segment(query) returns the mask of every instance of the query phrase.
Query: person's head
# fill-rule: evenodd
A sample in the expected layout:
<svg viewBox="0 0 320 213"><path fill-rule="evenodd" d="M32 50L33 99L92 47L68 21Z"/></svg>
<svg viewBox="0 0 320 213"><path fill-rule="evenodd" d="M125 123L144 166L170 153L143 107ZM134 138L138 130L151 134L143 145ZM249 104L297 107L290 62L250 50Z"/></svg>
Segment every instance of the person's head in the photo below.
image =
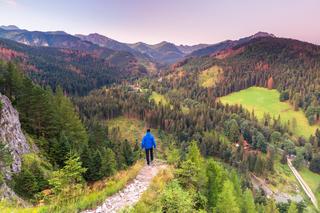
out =
<svg viewBox="0 0 320 213"><path fill-rule="evenodd" d="M150 133L150 128L148 128L147 131L147 133Z"/></svg>

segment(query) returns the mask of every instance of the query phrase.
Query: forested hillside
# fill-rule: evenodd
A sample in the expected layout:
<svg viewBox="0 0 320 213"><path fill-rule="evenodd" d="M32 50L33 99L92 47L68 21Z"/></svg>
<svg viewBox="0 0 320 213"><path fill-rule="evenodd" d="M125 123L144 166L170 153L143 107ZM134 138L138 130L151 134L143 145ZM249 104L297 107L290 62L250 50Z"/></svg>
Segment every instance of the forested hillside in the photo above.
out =
<svg viewBox="0 0 320 213"><path fill-rule="evenodd" d="M267 37L265 38L258 38L230 49L225 50L218 53L213 56L207 56L196 58L191 58L177 65L188 74L194 77L193 73L202 71L215 65L221 66L223 70L223 74L220 80L215 86L208 90L211 97L220 97L228 94L232 92L247 88L251 86L259 86L266 87L269 79L271 88L275 88L281 93L282 101L288 100L297 108L303 108L311 124L316 122L319 117L319 103L320 99L318 94L319 76L318 70L320 69L319 58L320 60L320 47L315 45L295 40L278 38Z"/></svg>
<svg viewBox="0 0 320 213"><path fill-rule="evenodd" d="M47 204L65 202L71 194L81 194L78 190L82 190L84 186L85 181L93 181L112 175L119 169L123 169L132 165L137 159L137 148L134 149L134 143L126 140L122 141L117 137L113 137L110 135L117 135L117 129L110 129L110 133L108 133L107 127L97 122L93 119L89 119L84 123L79 117L73 104L68 97L64 95L63 88L57 87L54 93L49 87L43 88L35 84L29 79L23 75L21 71L12 63L1 62L0 67L0 90L1 94L6 95L11 101L14 107L18 110L21 124L30 146L36 147L34 152L21 156L22 160L22 165L21 172L14 174L12 180L4 179L10 187L12 187L17 194L28 201L35 204L44 199ZM43 189L49 191L49 193L42 194ZM2 145L0 152L4 151Z"/></svg>
<svg viewBox="0 0 320 213"><path fill-rule="evenodd" d="M120 69L121 61L112 61L74 50L29 47L3 40L3 54L9 60L14 59L19 65L2 62L0 76L1 93L8 96L19 112L21 123L30 143L34 143L41 151L24 157L21 173L16 174L10 184L20 196L33 203L44 202L46 210L57 210L66 204L68 198L72 197L72 210L83 210L99 203L103 198L75 207L78 202L85 202L79 197L87 193L85 185L113 175L118 170L130 168L141 156L138 141L126 141L120 131L130 132L124 124L122 128L109 128L110 121L119 118L138 120L157 131L156 135L161 138L161 158L171 165L172 175L168 175L168 182L155 182L153 187L159 188L159 195L154 197L155 203L143 207L147 201L142 198L133 211L140 212L140 210L171 212L178 211L237 212L299 212L308 211L313 208L291 173L287 163L287 156L293 157L293 165L298 169L310 169L302 174L314 177L320 172L318 164L320 153L320 130L309 137L299 137L288 124L282 122L281 117L273 117L267 114L258 119L254 111L248 111L244 106L224 104L220 102L220 98L233 92L255 86L277 89L281 93L278 101L284 101L295 110L302 109L310 123L318 123L320 97L318 93L320 50L318 46L294 40L269 37L251 39L245 42L210 55L189 58L174 65L164 72L148 75L147 70ZM46 66L42 67L43 71L35 72L28 71L31 62L37 64L55 64L49 72ZM70 76L63 74L65 67L59 71L58 67L70 65L81 68L81 73L74 73ZM35 83L23 75L18 67L24 70L34 79ZM313 187L316 197L320 195L317 187ZM64 94L82 94L68 97ZM41 87L36 82L49 86ZM49 195L42 193L49 189ZM275 187L278 193L272 193ZM284 201L277 197L285 197Z"/></svg>
<svg viewBox="0 0 320 213"><path fill-rule="evenodd" d="M91 90L106 85L127 80L134 79L140 76L146 75L148 72L147 68L143 65L132 55L126 52L118 52L107 49L94 50L93 52L68 49L64 49L45 47L34 47L21 44L5 39L0 39L0 59L8 61L13 60L18 63L22 70L27 73L30 78L39 84L44 85L49 85L54 90L58 84L68 93L80 95L85 94Z"/></svg>

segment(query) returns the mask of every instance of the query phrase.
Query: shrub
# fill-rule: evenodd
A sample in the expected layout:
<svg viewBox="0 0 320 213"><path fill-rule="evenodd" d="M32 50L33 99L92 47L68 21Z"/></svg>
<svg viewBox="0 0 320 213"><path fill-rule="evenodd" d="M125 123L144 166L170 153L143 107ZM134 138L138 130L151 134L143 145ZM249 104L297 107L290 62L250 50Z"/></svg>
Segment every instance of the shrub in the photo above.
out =
<svg viewBox="0 0 320 213"><path fill-rule="evenodd" d="M172 181L165 189L162 194L160 200L161 200L162 208L162 212L180 213L181 212L192 212L193 206L192 197L189 193L189 192L183 190L177 181Z"/></svg>

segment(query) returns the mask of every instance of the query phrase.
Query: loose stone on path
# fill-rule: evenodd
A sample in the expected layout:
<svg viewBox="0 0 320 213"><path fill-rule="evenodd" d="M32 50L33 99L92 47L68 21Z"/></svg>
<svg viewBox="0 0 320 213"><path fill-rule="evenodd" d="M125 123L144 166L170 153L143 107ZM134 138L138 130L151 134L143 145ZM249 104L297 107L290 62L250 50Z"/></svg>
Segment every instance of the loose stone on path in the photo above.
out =
<svg viewBox="0 0 320 213"><path fill-rule="evenodd" d="M117 193L112 196L107 198L104 203L93 210L87 210L82 213L115 213L128 206L131 206L138 202L140 198L144 191L146 191L150 184L152 179L155 177L160 170L165 168L165 165L156 162L153 166L144 166L140 171L136 178L123 189Z"/></svg>

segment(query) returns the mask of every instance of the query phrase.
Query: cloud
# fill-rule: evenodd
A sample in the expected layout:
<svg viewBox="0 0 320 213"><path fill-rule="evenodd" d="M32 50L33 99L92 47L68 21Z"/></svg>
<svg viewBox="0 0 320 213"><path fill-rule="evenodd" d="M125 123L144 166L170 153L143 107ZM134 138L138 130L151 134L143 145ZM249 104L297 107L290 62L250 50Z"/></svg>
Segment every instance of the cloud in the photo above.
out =
<svg viewBox="0 0 320 213"><path fill-rule="evenodd" d="M0 2L4 3L10 6L15 6L13 7L17 6L18 2L17 4L17 0L0 0Z"/></svg>

